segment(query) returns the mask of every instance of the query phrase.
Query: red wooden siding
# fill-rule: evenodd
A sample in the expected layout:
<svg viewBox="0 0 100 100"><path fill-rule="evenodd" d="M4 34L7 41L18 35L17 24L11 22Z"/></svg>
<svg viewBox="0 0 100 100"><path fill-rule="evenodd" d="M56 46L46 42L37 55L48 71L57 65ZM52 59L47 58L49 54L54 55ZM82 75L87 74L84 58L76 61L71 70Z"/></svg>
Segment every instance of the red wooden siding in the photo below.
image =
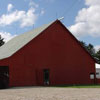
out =
<svg viewBox="0 0 100 100"><path fill-rule="evenodd" d="M38 36L26 45L12 56L7 59L7 65L9 65L10 75L10 86L18 86L37 85L43 85L43 69L50 69L50 85L56 85L75 84L94 84L94 80L91 80L90 77L90 73L95 73L95 62L87 52L82 48L68 31L63 26L59 21L57 21L53 24ZM0 65L5 63L1 62L0 61Z"/></svg>

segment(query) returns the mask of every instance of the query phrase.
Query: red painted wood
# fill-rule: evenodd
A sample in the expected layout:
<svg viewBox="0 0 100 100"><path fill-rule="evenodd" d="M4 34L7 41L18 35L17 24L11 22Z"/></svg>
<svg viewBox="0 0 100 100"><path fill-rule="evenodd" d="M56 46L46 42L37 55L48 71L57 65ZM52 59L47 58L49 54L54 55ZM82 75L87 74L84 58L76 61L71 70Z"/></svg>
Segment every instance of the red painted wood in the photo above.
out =
<svg viewBox="0 0 100 100"><path fill-rule="evenodd" d="M39 85L43 85L43 69L50 69L50 85L57 85L83 84L94 84L94 81L90 79L90 73L95 73L95 62L91 57L79 44L72 35L70 35L69 31L65 29L62 24L58 21L57 21L53 24L38 36L26 45L12 56L7 59L4 61L0 61L0 65L6 64L9 65L10 75L10 86L22 86Z"/></svg>

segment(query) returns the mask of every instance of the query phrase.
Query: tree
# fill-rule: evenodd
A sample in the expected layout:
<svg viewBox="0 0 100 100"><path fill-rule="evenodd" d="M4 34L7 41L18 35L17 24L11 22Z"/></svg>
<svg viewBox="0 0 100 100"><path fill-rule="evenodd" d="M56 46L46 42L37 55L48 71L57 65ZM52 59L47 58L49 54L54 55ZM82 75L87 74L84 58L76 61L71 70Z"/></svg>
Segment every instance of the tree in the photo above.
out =
<svg viewBox="0 0 100 100"><path fill-rule="evenodd" d="M87 46L85 42L81 41L80 40L81 45L86 48L87 48Z"/></svg>
<svg viewBox="0 0 100 100"><path fill-rule="evenodd" d="M0 46L4 45L5 41L4 43L4 38L1 37L1 34L0 36Z"/></svg>
<svg viewBox="0 0 100 100"><path fill-rule="evenodd" d="M96 53L95 55L97 59L99 64L100 64L100 48Z"/></svg>
<svg viewBox="0 0 100 100"><path fill-rule="evenodd" d="M90 53L94 58L95 54L95 50L93 45L92 44L88 44L87 49L89 53L90 51Z"/></svg>
<svg viewBox="0 0 100 100"><path fill-rule="evenodd" d="M92 44L88 44L88 46L85 42L81 41L80 40L81 45L93 56L95 55L95 50L93 45Z"/></svg>
<svg viewBox="0 0 100 100"><path fill-rule="evenodd" d="M82 45L91 55L97 62L98 63L100 64L100 49L96 52L93 45L92 44L88 44L88 46L85 42L81 41L80 42Z"/></svg>

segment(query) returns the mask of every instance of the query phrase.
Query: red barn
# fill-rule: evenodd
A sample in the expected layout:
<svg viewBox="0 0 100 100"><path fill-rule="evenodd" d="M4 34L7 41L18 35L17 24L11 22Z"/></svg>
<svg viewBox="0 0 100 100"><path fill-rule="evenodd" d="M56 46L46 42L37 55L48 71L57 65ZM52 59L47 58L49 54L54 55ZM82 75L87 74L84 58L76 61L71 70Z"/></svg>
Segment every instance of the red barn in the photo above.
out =
<svg viewBox="0 0 100 100"><path fill-rule="evenodd" d="M9 87L16 86L31 86L36 85L34 86L40 85L38 86L49 85L63 85L82 84L94 84L95 82L95 61L91 56L81 45L78 41L59 20L55 21L41 27L17 36L5 44L1 47L0 48L0 85L3 86L11 86Z"/></svg>

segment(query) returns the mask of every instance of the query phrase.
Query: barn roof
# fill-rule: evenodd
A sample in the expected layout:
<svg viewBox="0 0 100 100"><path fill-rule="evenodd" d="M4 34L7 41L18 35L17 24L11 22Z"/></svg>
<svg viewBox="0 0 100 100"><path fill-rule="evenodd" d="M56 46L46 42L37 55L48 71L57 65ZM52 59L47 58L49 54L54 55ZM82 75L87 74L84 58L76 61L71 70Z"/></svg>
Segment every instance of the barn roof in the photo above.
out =
<svg viewBox="0 0 100 100"><path fill-rule="evenodd" d="M91 56L91 59L92 57L95 62L98 62L96 61L95 60L91 55L89 52L87 52L87 51L79 42L72 34L59 20L58 20L54 21L48 24L46 24L38 28L32 30L28 32L26 32L23 34L17 36L12 39L6 43L2 46L0 48L0 59L2 59L7 58L11 56L23 47L36 37L46 29L50 26L57 21L58 21L64 26L62 27L64 27L68 30L70 34L73 38L74 39L76 40L79 45Z"/></svg>
<svg viewBox="0 0 100 100"><path fill-rule="evenodd" d="M11 56L24 46L28 43L33 39L36 37L47 28L52 24L55 22L51 22L51 23L43 25L42 27L37 28L25 33L15 37L6 43L2 46L0 48L0 59L2 59L7 58Z"/></svg>

